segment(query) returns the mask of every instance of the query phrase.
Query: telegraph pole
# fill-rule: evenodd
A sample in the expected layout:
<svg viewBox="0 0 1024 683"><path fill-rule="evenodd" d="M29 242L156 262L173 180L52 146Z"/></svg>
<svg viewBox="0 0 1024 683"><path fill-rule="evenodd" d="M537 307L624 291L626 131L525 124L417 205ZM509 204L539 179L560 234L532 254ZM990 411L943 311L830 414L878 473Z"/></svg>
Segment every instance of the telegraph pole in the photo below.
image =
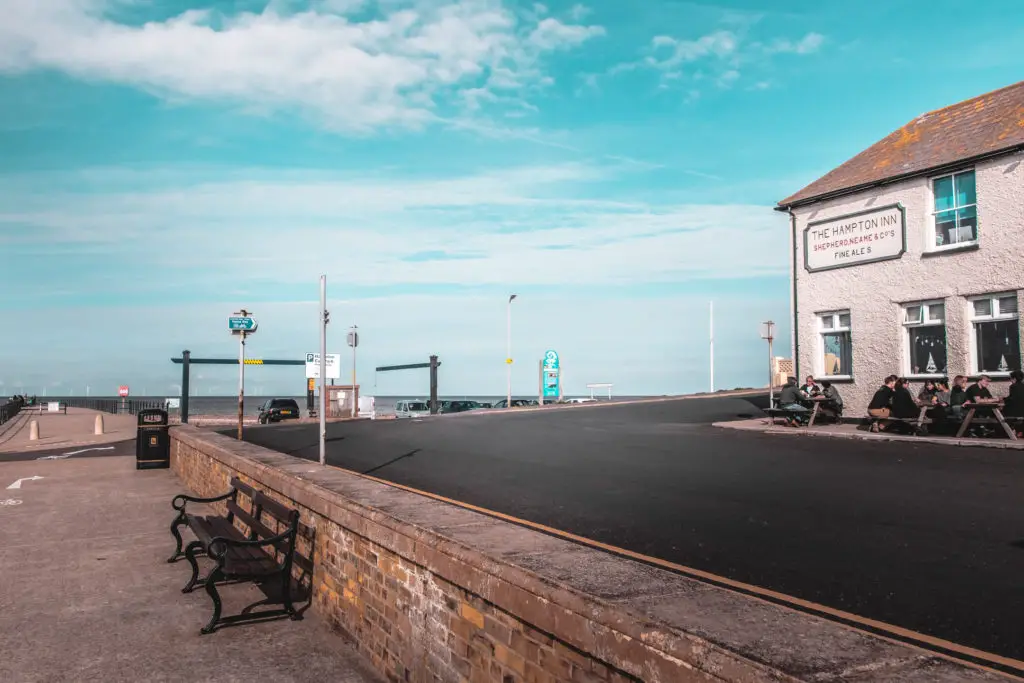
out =
<svg viewBox="0 0 1024 683"><path fill-rule="evenodd" d="M326 275L321 275L320 280L320 388L319 415L319 460L321 465L325 465L326 455L326 371L327 325L329 321L329 315L326 302Z"/></svg>

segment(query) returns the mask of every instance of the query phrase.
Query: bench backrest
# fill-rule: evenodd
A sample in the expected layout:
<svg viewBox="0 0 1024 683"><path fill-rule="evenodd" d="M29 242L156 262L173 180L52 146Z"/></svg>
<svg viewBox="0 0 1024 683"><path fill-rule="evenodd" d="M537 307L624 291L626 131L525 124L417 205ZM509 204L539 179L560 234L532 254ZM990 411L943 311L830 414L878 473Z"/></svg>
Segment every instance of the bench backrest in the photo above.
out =
<svg viewBox="0 0 1024 683"><path fill-rule="evenodd" d="M234 476L231 480L231 487L237 493L227 501L229 520L236 518L249 528L249 540L266 540L288 531L292 532L290 537L273 543L276 550L290 557L294 549L298 526L299 516L298 510L291 509L241 481ZM239 504L238 493L243 494L250 502L250 509L246 510ZM275 531L265 523L265 514L275 520L278 531Z"/></svg>

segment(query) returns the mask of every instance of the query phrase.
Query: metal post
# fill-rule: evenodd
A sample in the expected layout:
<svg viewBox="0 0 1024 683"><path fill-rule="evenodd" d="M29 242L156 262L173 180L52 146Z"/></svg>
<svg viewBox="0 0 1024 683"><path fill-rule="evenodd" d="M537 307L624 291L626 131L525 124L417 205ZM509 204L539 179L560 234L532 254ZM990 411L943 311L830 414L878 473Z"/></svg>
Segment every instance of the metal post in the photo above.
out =
<svg viewBox="0 0 1024 683"><path fill-rule="evenodd" d="M507 399L506 408L511 408L512 393L511 389L512 379L512 364L511 341L511 303L516 298L517 294L511 294L508 300L507 307L507 354L506 358L507 370Z"/></svg>
<svg viewBox="0 0 1024 683"><path fill-rule="evenodd" d="M538 389L539 393L539 397L538 401L539 405L544 406L544 363L543 359L538 361L539 371L539 387Z"/></svg>
<svg viewBox="0 0 1024 683"><path fill-rule="evenodd" d="M714 338L713 315L713 301L709 303L709 326L710 348L710 392L714 393L715 389L714 374Z"/></svg>
<svg viewBox="0 0 1024 683"><path fill-rule="evenodd" d="M432 415L437 414L438 410L438 355L430 355L430 412Z"/></svg>
<svg viewBox="0 0 1024 683"><path fill-rule="evenodd" d="M326 457L326 358L326 328L328 320L328 315L326 307L326 275L321 275L320 280L320 388L319 415L319 460L321 465L325 465Z"/></svg>
<svg viewBox="0 0 1024 683"><path fill-rule="evenodd" d="M774 407L774 371L773 362L773 338L769 337L768 342L769 364L769 379L770 401L770 406Z"/></svg>
<svg viewBox="0 0 1024 683"><path fill-rule="evenodd" d="M238 407L238 418L237 439L242 441L243 437L244 407L244 393L245 343L246 333L243 329L240 333L239 366L239 384ZM241 315L244 316L248 315L246 310L242 308Z"/></svg>
<svg viewBox="0 0 1024 683"><path fill-rule="evenodd" d="M190 373L190 350L183 350L182 355L182 372L181 395L181 420L183 424L187 424L189 415L189 397L190 389L189 385Z"/></svg>
<svg viewBox="0 0 1024 683"><path fill-rule="evenodd" d="M352 350L352 383L351 394L352 398L351 417L354 418L357 416L357 403L358 399L356 393L356 350L358 341L356 337L353 337ZM352 328L352 333L357 335L357 326L353 325Z"/></svg>

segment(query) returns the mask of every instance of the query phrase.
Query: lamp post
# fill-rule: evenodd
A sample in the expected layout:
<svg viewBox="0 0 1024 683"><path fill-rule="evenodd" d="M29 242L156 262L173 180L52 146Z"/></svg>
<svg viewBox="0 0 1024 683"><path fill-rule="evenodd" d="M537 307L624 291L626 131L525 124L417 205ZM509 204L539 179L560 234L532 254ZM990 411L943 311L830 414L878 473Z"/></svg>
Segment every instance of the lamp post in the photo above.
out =
<svg viewBox="0 0 1024 683"><path fill-rule="evenodd" d="M507 354L506 358L507 372L507 399L506 408L511 408L512 380L512 364L513 362L511 350L511 303L518 296L515 294L511 294L508 300L507 307Z"/></svg>
<svg viewBox="0 0 1024 683"><path fill-rule="evenodd" d="M769 376L770 407L774 407L774 389L773 354L774 322L770 320L762 323L761 328L761 338L767 340L768 344Z"/></svg>

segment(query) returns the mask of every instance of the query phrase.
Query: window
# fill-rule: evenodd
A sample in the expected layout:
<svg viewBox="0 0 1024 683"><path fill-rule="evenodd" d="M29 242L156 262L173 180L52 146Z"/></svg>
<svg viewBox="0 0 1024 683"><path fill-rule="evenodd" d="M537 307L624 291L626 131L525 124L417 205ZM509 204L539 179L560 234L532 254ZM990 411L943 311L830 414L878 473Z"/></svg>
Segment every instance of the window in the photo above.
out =
<svg viewBox="0 0 1024 683"><path fill-rule="evenodd" d="M1021 362L1017 296L1013 294L998 294L969 300L969 315L973 324L972 345L972 362L974 373L1004 373L1020 368Z"/></svg>
<svg viewBox="0 0 1024 683"><path fill-rule="evenodd" d="M944 376L947 370L946 332L945 327L945 305L941 301L910 303L903 307L903 322L905 333L907 353L906 373L913 376L927 375Z"/></svg>
<svg viewBox="0 0 1024 683"><path fill-rule="evenodd" d="M978 237L975 174L973 170L939 178L933 180L934 205L934 248L938 249L973 244L977 242Z"/></svg>
<svg viewBox="0 0 1024 683"><path fill-rule="evenodd" d="M852 348L850 311L840 311L819 314L821 341L822 339L822 364L819 376L828 377L852 377Z"/></svg>

